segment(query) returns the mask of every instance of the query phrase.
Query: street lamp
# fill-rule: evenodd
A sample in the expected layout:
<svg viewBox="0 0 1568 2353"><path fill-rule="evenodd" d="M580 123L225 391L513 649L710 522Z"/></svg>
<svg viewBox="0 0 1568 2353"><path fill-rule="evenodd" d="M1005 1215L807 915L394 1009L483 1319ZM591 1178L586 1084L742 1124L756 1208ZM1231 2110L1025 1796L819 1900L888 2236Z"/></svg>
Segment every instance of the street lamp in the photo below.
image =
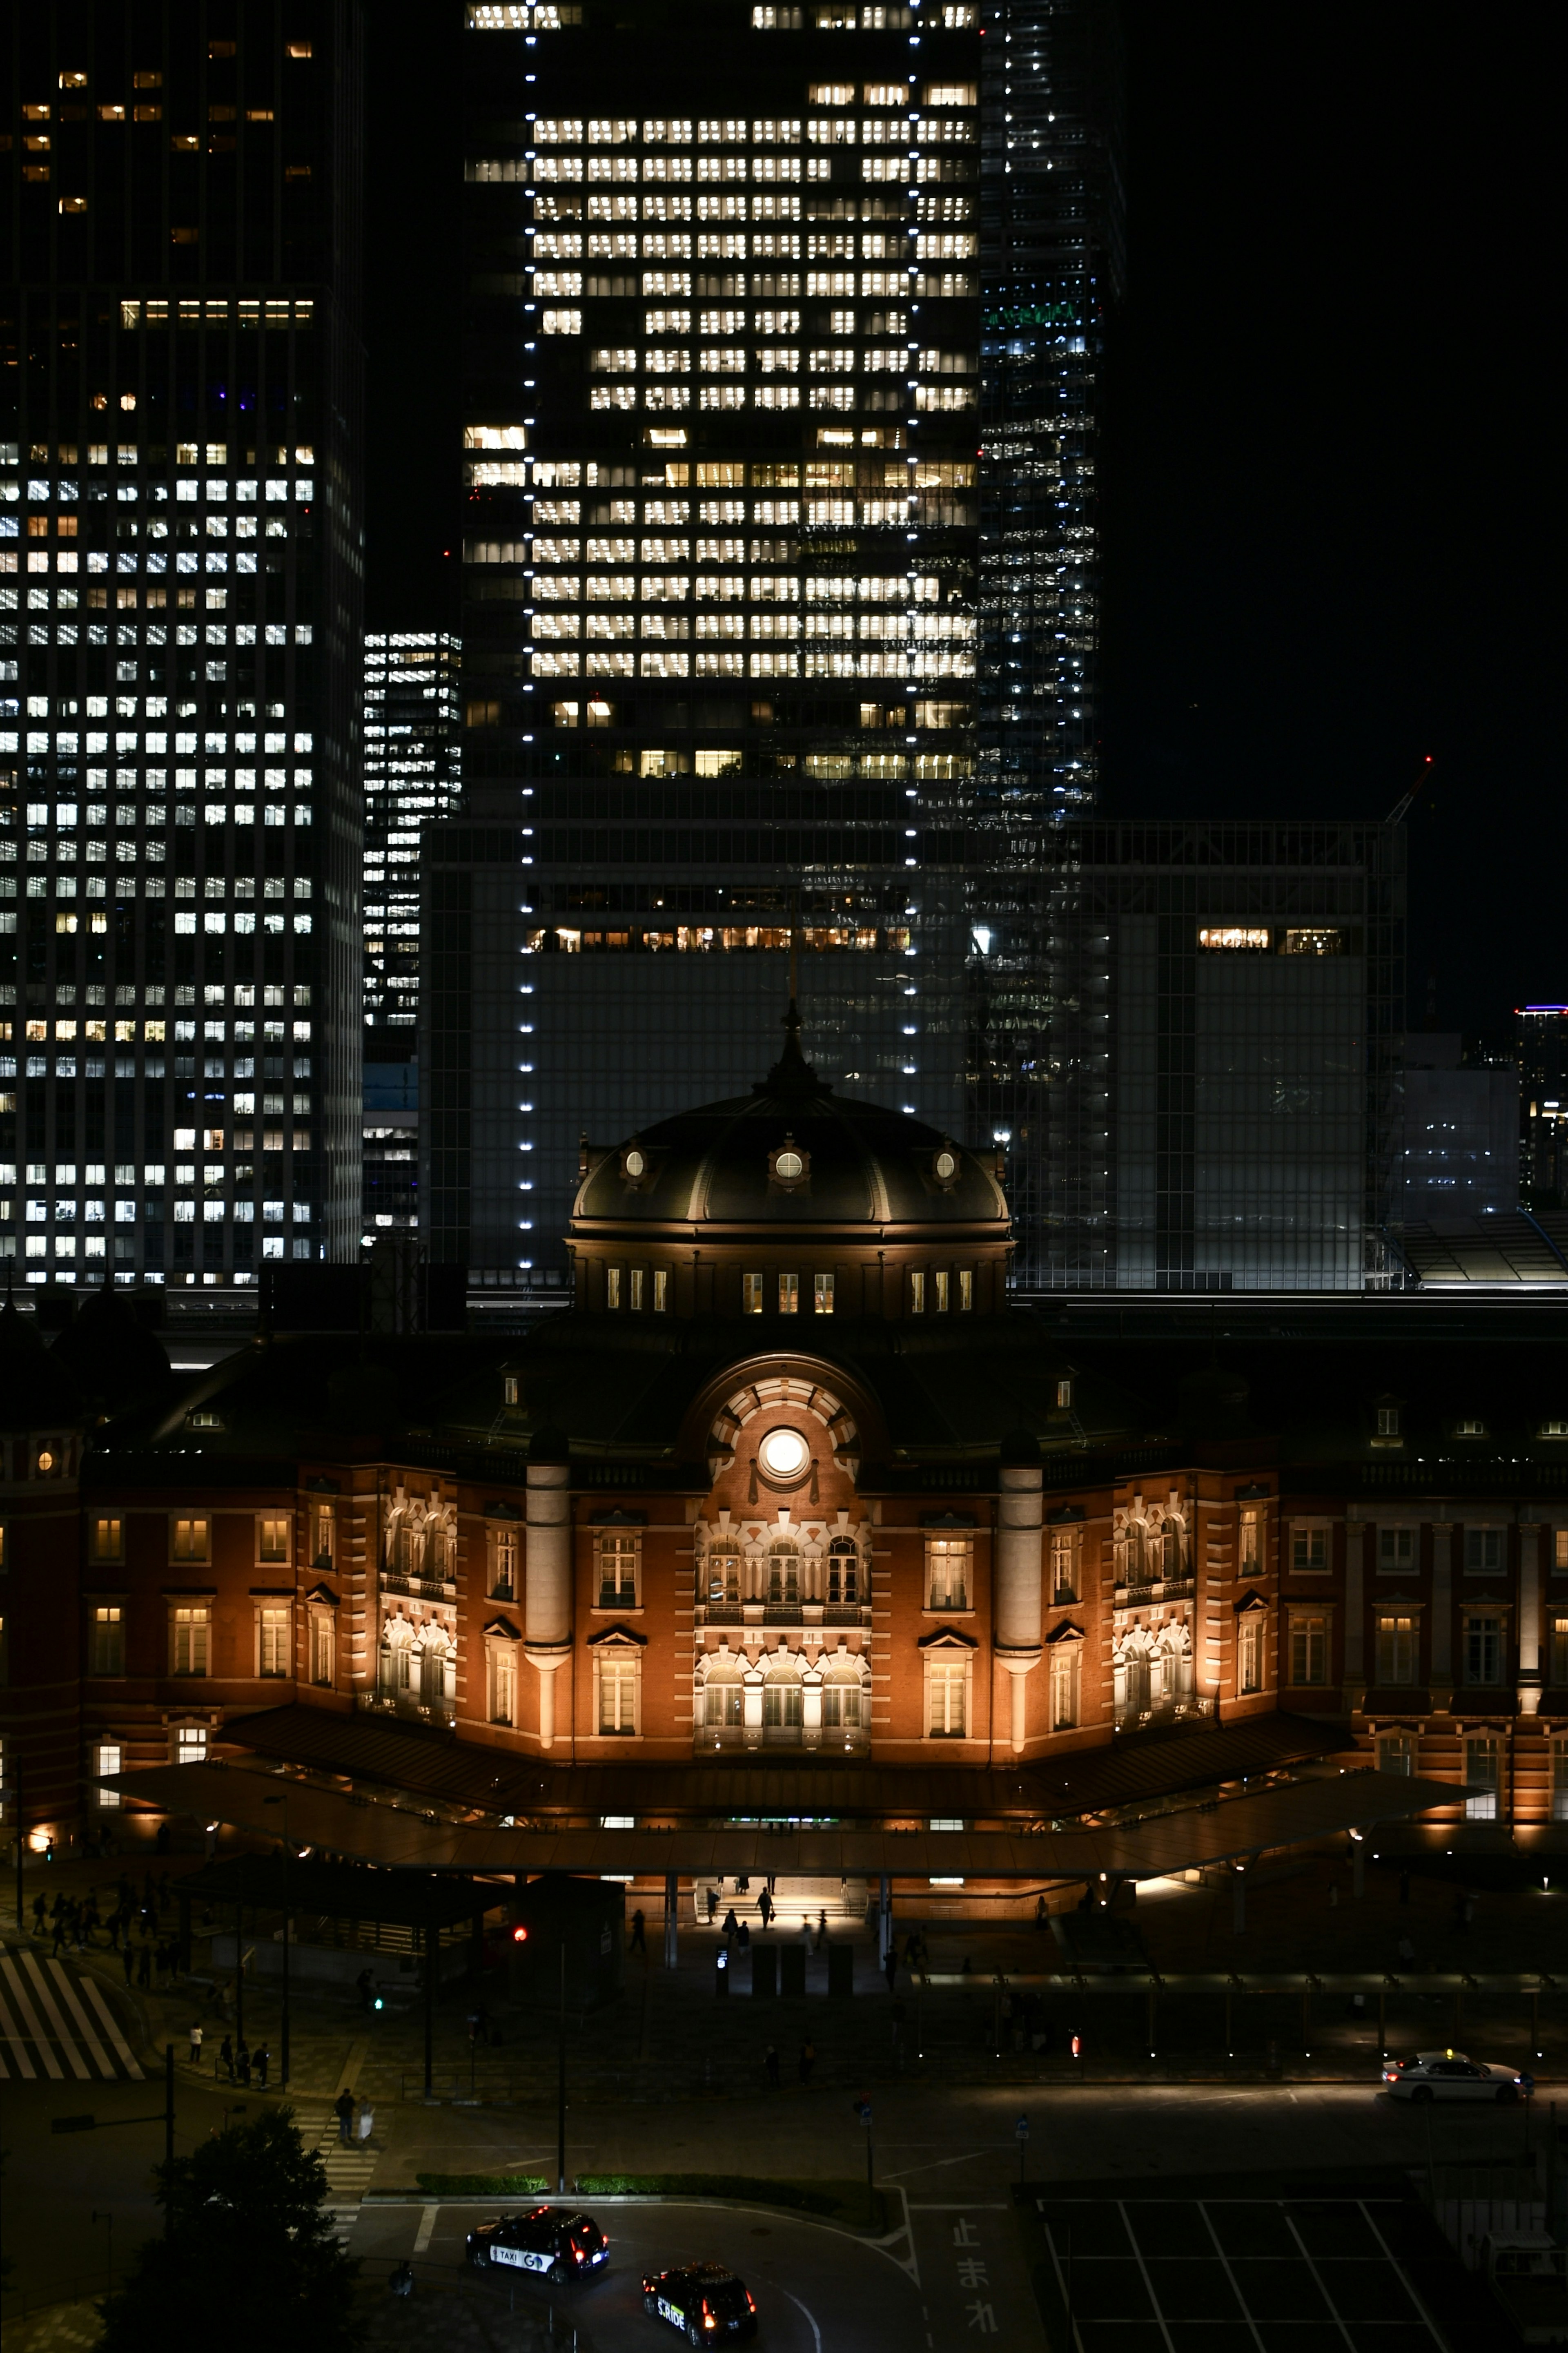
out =
<svg viewBox="0 0 1568 2353"><path fill-rule="evenodd" d="M288 1798L285 1792L265 1798L264 1805L280 1805L283 1809L282 1889L283 1904L282 1968L282 2004L280 2046L279 2087L286 2089L290 2083L290 2010L289 1867L290 1848L288 1816Z"/></svg>

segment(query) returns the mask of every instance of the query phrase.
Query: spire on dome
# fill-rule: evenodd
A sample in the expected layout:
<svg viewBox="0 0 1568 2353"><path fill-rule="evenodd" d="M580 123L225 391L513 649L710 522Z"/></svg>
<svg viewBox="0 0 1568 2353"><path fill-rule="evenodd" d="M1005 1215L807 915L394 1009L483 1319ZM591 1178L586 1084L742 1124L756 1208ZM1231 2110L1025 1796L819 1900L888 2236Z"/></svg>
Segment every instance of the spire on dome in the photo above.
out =
<svg viewBox="0 0 1568 2353"><path fill-rule="evenodd" d="M770 1068L765 1082L755 1091L767 1093L812 1092L825 1093L831 1091L827 1083L820 1080L813 1066L805 1060L800 1044L801 1023L795 998L792 995L783 1022L786 1033L785 1043L777 1061Z"/></svg>

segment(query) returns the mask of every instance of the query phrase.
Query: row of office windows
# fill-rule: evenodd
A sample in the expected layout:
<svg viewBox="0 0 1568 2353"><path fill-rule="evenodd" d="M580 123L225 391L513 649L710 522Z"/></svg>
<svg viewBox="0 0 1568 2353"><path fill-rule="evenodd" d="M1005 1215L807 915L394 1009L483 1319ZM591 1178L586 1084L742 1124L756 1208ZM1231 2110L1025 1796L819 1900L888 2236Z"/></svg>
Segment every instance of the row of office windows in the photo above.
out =
<svg viewBox="0 0 1568 2353"><path fill-rule="evenodd" d="M1327 1573L1331 1566L1331 1522L1293 1522L1289 1540L1289 1558L1292 1574ZM1501 1572L1507 1566L1507 1527L1503 1525L1467 1525L1463 1530L1463 1564L1466 1573L1483 1574ZM1379 1573L1413 1572L1420 1564L1420 1528L1415 1525L1380 1526L1376 1533L1376 1567ZM1568 1526L1550 1531L1552 1567L1568 1570Z"/></svg>
<svg viewBox="0 0 1568 2353"><path fill-rule="evenodd" d="M212 1560L213 1522L210 1514L167 1514L167 1558L171 1564L184 1566L206 1565ZM292 1559L293 1514L284 1513L256 1514L253 1523L253 1556L258 1564L287 1564ZM88 1556L90 1564L102 1566L124 1563L127 1525L123 1513L93 1514L88 1524ZM310 1559L317 1567L331 1567L335 1549L335 1511L330 1506L316 1506L310 1514ZM187 1418L191 1428L223 1428L221 1415L196 1409ZM0 1525L0 1567L5 1560L4 1528Z"/></svg>
<svg viewBox="0 0 1568 2353"><path fill-rule="evenodd" d="M1465 1803L1466 1818L1474 1820L1498 1820L1503 1788L1504 1742L1493 1734L1468 1736L1463 1742L1463 1776L1471 1791ZM1415 1732L1398 1731L1379 1735L1374 1748L1379 1771L1413 1778L1419 1769L1419 1738ZM1568 1821L1568 1740L1555 1739L1550 1743L1550 1817L1555 1821Z"/></svg>
<svg viewBox="0 0 1568 2353"><path fill-rule="evenodd" d="M166 1602L166 1672L173 1676L202 1678L213 1673L213 1609L209 1602ZM262 1678L286 1678L294 1673L294 1607L281 1599L256 1602L253 1607L253 1653L248 1666L235 1665L234 1672ZM87 1624L89 1674L100 1680L125 1677L127 1609L123 1601L89 1603ZM314 1607L309 1612L309 1677L311 1683L331 1687L335 1676L336 1632L331 1610Z"/></svg>
<svg viewBox="0 0 1568 2353"><path fill-rule="evenodd" d="M1500 1611L1466 1611L1461 1620L1458 1662L1459 1683L1473 1688L1500 1687L1506 1662L1505 1622ZM1327 1613L1290 1611L1288 1623L1289 1683L1299 1688L1326 1687L1331 1680L1331 1622ZM1418 1614L1414 1612L1381 1613L1374 1620L1374 1660L1377 1683L1415 1684L1418 1670ZM1568 1682L1568 1617L1555 1617L1552 1622L1550 1658L1552 1683Z"/></svg>

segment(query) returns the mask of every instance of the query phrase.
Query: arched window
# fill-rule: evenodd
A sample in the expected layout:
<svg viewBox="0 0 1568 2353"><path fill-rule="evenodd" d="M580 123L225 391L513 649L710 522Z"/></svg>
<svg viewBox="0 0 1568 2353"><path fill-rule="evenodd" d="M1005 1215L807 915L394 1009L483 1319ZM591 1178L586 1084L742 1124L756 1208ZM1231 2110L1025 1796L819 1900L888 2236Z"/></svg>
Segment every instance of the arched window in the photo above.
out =
<svg viewBox="0 0 1568 2353"><path fill-rule="evenodd" d="M708 1597L710 1603L738 1603L741 1598L739 1553L732 1547L714 1547L710 1548L708 1558Z"/></svg>
<svg viewBox="0 0 1568 2353"><path fill-rule="evenodd" d="M698 1716L710 1737L720 1742L741 1737L744 1721L744 1700L742 1662L724 1651L710 1659L700 1690L701 1704Z"/></svg>
<svg viewBox="0 0 1568 2353"><path fill-rule="evenodd" d="M1132 1728L1148 1717L1152 1704L1153 1643L1146 1630L1137 1624L1128 1630L1113 1654L1113 1681L1116 1724Z"/></svg>
<svg viewBox="0 0 1568 2353"><path fill-rule="evenodd" d="M378 1687L383 1696L395 1700L410 1692L414 1637L412 1626L402 1617L392 1617L384 1621L378 1664Z"/></svg>
<svg viewBox="0 0 1568 2353"><path fill-rule="evenodd" d="M825 1731L852 1736L859 1733L865 1721L864 1687L858 1669L831 1666L825 1671L821 1694L822 1723Z"/></svg>
<svg viewBox="0 0 1568 2353"><path fill-rule="evenodd" d="M1178 1579L1183 1575L1181 1523L1173 1516L1166 1516L1159 1550L1159 1573L1163 1578L1170 1580Z"/></svg>

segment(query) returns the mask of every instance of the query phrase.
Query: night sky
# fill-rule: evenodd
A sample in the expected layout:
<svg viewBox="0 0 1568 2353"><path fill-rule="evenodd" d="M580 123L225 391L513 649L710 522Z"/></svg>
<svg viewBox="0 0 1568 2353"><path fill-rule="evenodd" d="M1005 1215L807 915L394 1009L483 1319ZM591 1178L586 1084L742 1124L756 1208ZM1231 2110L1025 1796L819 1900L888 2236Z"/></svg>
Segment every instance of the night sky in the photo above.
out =
<svg viewBox="0 0 1568 2353"><path fill-rule="evenodd" d="M1545 5L1278 8L1130 0L1130 282L1107 411L1108 683L1103 807L1108 814L1384 817L1433 754L1436 764L1411 817L1411 1019L1423 1024L1434 978L1437 1023L1506 1047L1516 1003L1568 998L1560 695L1548 695L1563 638L1562 566L1547 552L1562 536L1559 221L1563 201L1555 100L1564 63L1561 15ZM370 626L430 627L454 619L458 438L457 221L462 150L455 101L459 13L381 5L371 11L368 463Z"/></svg>

